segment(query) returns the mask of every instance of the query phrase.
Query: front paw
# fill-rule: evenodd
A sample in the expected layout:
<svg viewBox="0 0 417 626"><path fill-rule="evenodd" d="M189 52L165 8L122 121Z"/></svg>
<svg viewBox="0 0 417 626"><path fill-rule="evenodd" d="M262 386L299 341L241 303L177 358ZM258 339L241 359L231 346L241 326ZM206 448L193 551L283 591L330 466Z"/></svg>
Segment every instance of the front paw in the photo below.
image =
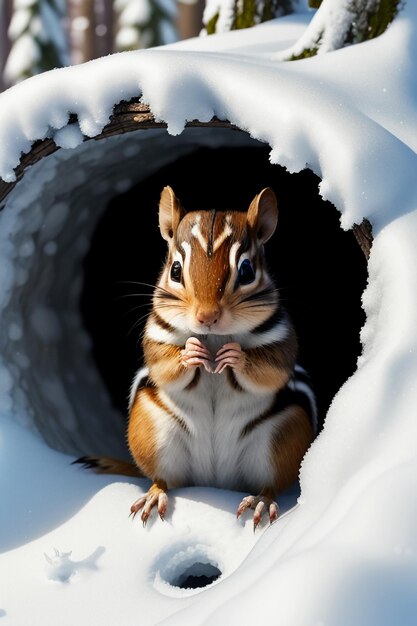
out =
<svg viewBox="0 0 417 626"><path fill-rule="evenodd" d="M185 347L181 352L181 363L186 367L195 367L203 365L207 372L211 373L212 371L211 365L212 357L211 353L209 351L200 340L194 337L190 337L186 342Z"/></svg>
<svg viewBox="0 0 417 626"><path fill-rule="evenodd" d="M241 372L245 366L246 362L246 355L239 343L232 342L224 344L217 352L215 360L217 364L214 373L221 374L227 366Z"/></svg>

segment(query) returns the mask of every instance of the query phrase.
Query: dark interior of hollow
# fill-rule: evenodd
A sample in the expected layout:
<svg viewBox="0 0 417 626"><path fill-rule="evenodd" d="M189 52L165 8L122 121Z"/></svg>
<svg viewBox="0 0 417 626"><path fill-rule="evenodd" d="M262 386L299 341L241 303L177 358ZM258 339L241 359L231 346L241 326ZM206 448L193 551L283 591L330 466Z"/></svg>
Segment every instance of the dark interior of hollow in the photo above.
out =
<svg viewBox="0 0 417 626"><path fill-rule="evenodd" d="M318 192L319 179L309 170L290 175L284 168L268 163L269 149L265 148L201 149L161 169L143 182L113 199L97 227L84 265L85 278L81 307L86 327L93 339L93 350L97 365L115 405L121 411L121 419L126 419L127 396L134 373L142 363L141 334L149 307L152 288L137 283L155 283L165 257L166 246L159 233L157 208L160 192L165 185L171 185L186 209L246 209L254 195L267 186L273 187L277 197L280 211L278 227L273 237L265 246L269 265L280 289L281 297L292 316L299 337L300 349L300 363L308 369L317 395L320 424L337 390L354 371L360 351L359 332L365 320L360 300L367 280L366 260L352 232L344 232L339 226L339 214L333 205L321 199Z"/></svg>

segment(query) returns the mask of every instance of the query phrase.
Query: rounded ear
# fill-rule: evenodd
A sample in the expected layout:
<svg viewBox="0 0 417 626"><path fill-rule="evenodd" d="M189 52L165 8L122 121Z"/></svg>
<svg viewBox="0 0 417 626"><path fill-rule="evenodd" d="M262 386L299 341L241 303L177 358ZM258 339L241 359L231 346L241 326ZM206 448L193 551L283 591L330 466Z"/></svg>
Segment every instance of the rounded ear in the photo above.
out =
<svg viewBox="0 0 417 626"><path fill-rule="evenodd" d="M159 225L162 237L167 241L171 240L184 214L183 209L171 186L165 186L161 193L159 205Z"/></svg>
<svg viewBox="0 0 417 626"><path fill-rule="evenodd" d="M249 207L247 215L247 220L250 226L254 229L257 234L258 239L264 243L272 236L276 228L278 220L278 210L276 197L274 191L269 187L263 189L260 193L256 195Z"/></svg>

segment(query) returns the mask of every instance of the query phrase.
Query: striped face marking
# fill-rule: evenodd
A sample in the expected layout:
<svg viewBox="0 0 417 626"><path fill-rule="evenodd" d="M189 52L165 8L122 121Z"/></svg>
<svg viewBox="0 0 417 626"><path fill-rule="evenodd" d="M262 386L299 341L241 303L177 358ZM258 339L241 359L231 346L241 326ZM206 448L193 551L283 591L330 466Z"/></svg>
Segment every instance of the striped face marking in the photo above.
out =
<svg viewBox="0 0 417 626"><path fill-rule="evenodd" d="M187 212L182 218L170 241L167 269L161 287L167 289L177 297L170 305L161 303L158 313L170 324L184 331L187 327L194 333L227 334L245 332L263 322L276 307L276 296L257 297L253 294L271 289L272 283L263 260L263 248L257 238L257 231L249 224L246 212L212 210Z"/></svg>
<svg viewBox="0 0 417 626"><path fill-rule="evenodd" d="M208 234L203 234L200 227L201 221L201 214L197 214L195 222L191 229L191 234L199 243L204 252L210 257L215 253L226 240L228 238L232 236L231 217L228 213L225 218L225 222L223 226L223 230L217 234L216 238L214 240L214 235L216 223L216 211L214 210L210 212L211 214L211 219L210 228Z"/></svg>
<svg viewBox="0 0 417 626"><path fill-rule="evenodd" d="M227 212L213 210L211 211L193 212L186 215L181 222L176 233L176 250L181 252L183 264L185 285L192 286L194 297L199 306L209 309L217 305L223 297L231 274L230 255L232 249L237 252L239 245L247 230L246 217L244 213L233 215Z"/></svg>

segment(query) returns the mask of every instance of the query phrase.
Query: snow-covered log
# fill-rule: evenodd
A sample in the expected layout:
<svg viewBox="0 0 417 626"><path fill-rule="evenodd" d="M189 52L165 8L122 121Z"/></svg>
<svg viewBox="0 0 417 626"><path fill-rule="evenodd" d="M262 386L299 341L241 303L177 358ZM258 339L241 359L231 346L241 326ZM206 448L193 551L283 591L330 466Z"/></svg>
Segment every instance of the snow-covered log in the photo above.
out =
<svg viewBox="0 0 417 626"><path fill-rule="evenodd" d="M109 124L105 126L100 134L94 137L95 140L104 139L111 136L144 129L167 128L167 123L156 120L149 106L136 99L128 103L123 102L114 106ZM16 180L12 182L7 182L0 180L0 204L24 174L26 168L30 166L59 149L60 145L48 138L36 143L27 155L23 156L19 165L16 169ZM354 224L352 228L358 242L366 257L368 257L372 243L372 230L369 221L365 219L359 224ZM215 117L206 122L202 122L197 119L187 122L186 127L221 128L241 130L227 120L222 120ZM72 125L75 133L77 119L73 116L68 127L68 136ZM84 141L91 138L85 136Z"/></svg>
<svg viewBox="0 0 417 626"><path fill-rule="evenodd" d="M0 174L4 195L0 205L0 487L2 498L0 510L0 615L5 624L31 624L35 619L44 626L80 624L123 625L269 623L302 626L326 624L341 626L414 626L417 609L416 479L417 277L417 90L414 83L417 60L417 6L409 1L382 35L360 44L289 63L280 62L311 27L312 12L292 14L248 29L203 37L155 49L111 55L77 67L61 68L24 81L0 95ZM151 210L152 181L170 185L173 168L188 156L187 169L180 172L185 188L199 181L191 202L224 188L219 179L245 193L253 179L259 152L267 155L266 185L296 178L279 217L295 216L295 228L285 236L288 255L279 268L301 263L303 277L320 255L326 259L317 278L308 280L309 297L302 300L302 317L307 324L314 314L312 362L323 359L323 350L332 347L333 357L318 362L318 381L328 381L342 360L341 342L361 341L351 367L328 399L322 430L303 460L298 484L279 501L283 513L276 523L254 534L251 520L236 522L235 509L243 494L195 485L174 491L167 522L156 520L145 529L128 519L129 504L147 489L148 482L89 475L70 465L78 452L115 454L124 448L124 425L100 377L92 351L92 339L79 310L87 262L99 224L113 199L118 198L92 283L116 264L121 246L114 248L116 222L125 238L129 229L132 268L143 275L156 251L156 212ZM327 255L336 234L323 243L318 226L328 209L337 233L346 234L365 219L372 225L373 239L361 292L364 322L352 330L350 315L330 308L359 267L346 256ZM296 189L305 186L309 176L325 204L297 200ZM231 148L251 158L237 170L216 151ZM132 191L135 226L129 226L125 210ZM107 351L113 329L104 325L103 351ZM119 111L127 119L105 137ZM197 154L203 147L212 153L203 168ZM319 291L326 271L332 274L325 291ZM204 588L189 585L194 578L204 579ZM278 243L271 248L274 259L282 252ZM189 128L194 119L205 127ZM225 128L212 128L214 118ZM300 244L300 228L308 231ZM104 305L93 321L97 326Z"/></svg>

